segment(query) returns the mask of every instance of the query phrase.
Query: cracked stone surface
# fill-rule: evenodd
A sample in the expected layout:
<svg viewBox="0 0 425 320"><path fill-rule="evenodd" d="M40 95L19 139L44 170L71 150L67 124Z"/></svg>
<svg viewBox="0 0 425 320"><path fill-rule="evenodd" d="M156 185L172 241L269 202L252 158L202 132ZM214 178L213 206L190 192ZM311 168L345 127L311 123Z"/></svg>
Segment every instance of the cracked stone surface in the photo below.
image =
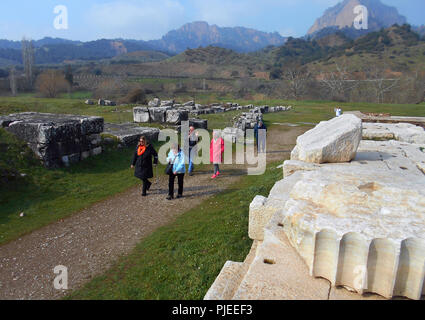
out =
<svg viewBox="0 0 425 320"><path fill-rule="evenodd" d="M425 175L423 170L425 163L425 144L408 143L422 134L417 128L400 124L397 128L411 128L403 139L393 128L393 135L387 135L387 126L383 126L374 133L381 137L387 137L390 141L361 141L352 161L343 163L310 163L295 159L284 162L283 169L285 178L275 184L268 197L256 197L250 206L250 238L261 242L254 259L233 298L239 299L379 299L401 297L419 300L425 293L424 277L425 273ZM395 141L396 136L402 141Z"/></svg>
<svg viewBox="0 0 425 320"><path fill-rule="evenodd" d="M119 141L126 146L135 146L142 135L146 137L148 140L153 142L158 140L158 138L160 131L158 128L146 127L141 127L137 125L130 123L119 124L115 124L105 123L105 131L102 133L108 135L115 137Z"/></svg>
<svg viewBox="0 0 425 320"><path fill-rule="evenodd" d="M28 145L41 160L46 167L53 168L79 161L91 156L101 153L102 149L99 145L100 142L99 135L103 130L104 126L104 119L100 117L95 117L29 112L0 116L0 126L27 143Z"/></svg>

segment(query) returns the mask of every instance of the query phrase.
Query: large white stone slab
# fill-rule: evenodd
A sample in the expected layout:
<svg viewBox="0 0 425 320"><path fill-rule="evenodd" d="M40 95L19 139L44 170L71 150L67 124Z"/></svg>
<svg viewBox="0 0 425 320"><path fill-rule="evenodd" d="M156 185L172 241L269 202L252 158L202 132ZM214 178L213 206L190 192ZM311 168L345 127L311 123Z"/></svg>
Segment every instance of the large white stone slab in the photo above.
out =
<svg viewBox="0 0 425 320"><path fill-rule="evenodd" d="M298 160L313 163L334 163L351 161L355 156L358 147L362 137L362 123L360 119L353 115L348 114L331 120L319 123L316 127L297 138L297 144L291 154L291 160Z"/></svg>

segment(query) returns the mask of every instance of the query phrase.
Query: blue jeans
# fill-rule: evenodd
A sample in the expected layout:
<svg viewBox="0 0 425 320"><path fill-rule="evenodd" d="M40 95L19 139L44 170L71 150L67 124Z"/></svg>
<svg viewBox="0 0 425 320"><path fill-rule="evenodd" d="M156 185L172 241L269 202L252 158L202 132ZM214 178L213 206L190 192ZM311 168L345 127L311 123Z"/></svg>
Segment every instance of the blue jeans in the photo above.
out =
<svg viewBox="0 0 425 320"><path fill-rule="evenodd" d="M189 165L188 172L191 173L193 172L194 168L194 166L192 156L192 148L189 148Z"/></svg>

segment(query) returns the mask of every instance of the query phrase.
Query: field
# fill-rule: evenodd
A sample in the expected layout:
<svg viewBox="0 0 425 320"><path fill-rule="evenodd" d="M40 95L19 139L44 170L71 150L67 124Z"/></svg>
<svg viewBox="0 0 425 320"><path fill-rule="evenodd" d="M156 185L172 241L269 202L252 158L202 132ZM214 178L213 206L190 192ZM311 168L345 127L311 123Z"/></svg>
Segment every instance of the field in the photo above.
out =
<svg viewBox="0 0 425 320"><path fill-rule="evenodd" d="M111 148L101 155L71 167L57 170L47 170L28 158L19 160L10 153L23 147L13 140L14 149L2 153L2 159L13 159L16 171L28 175L23 181L13 182L1 186L2 194L0 202L0 243L4 243L44 225L62 218L108 196L123 191L138 182L127 173L132 151L131 149L116 150ZM305 101L264 100L256 101L231 100L221 97L204 96L197 99L199 103L235 101L241 104L272 105L291 105L295 108L289 112L274 113L265 115L265 121L268 126L272 126L276 123L291 123L308 126L333 117L334 113L333 108L340 105L344 111L353 110L388 113L395 115L420 116L425 115L425 105L389 105L358 103L353 104L330 102ZM15 98L0 97L0 114L5 114L28 111L74 114L94 115L104 117L105 121L117 123L132 121L131 106L110 107L88 106L78 99L43 99L26 95ZM205 115L201 117L209 120L209 129L218 129L233 125L231 120L241 112L235 111L222 114ZM26 212L26 219L19 219L19 212ZM106 176L110 182L103 186ZM190 98L185 96L182 101ZM7 135L2 135L4 140Z"/></svg>
<svg viewBox="0 0 425 320"><path fill-rule="evenodd" d="M248 208L253 197L258 194L267 195L274 182L281 178L281 170L276 170L277 163L269 165L265 175L257 177L243 176L237 184L205 201L201 205L178 218L176 222L160 229L139 244L130 255L122 258L109 271L90 282L82 289L71 294L70 299L201 299L226 260L243 261L252 242L247 238ZM47 170L37 162L22 143L0 129L0 168L17 172L19 178L0 185L0 244L7 243L41 227L69 216L101 200L124 191L140 182L133 177L129 167L133 148L117 149L109 145L103 154L86 160L69 168ZM292 111L264 115L266 123L271 128L277 123L293 123L302 126L309 126L334 116L334 107L339 106L345 111L353 110L388 113L407 116L424 116L425 105L396 105L357 103L343 103L316 101L254 100L237 100L211 95L197 96L197 103L226 102L237 102L241 104L270 105L293 105ZM105 117L105 121L118 123L132 121L131 106L111 107L87 106L79 98L41 99L27 94L16 98L0 97L0 114L29 111L93 115ZM223 128L232 124L232 119L241 112L231 112L223 114L200 116L209 120L209 128ZM190 97L180 97L180 101L188 101ZM26 213L24 218L18 217L21 212ZM226 210L222 209L226 202Z"/></svg>

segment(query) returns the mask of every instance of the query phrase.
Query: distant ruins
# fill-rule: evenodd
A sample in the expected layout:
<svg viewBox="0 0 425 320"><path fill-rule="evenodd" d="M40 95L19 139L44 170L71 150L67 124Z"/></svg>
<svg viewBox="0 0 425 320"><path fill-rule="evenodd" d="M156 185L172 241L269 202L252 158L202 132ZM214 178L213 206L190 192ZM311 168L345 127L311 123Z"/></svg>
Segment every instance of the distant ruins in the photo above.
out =
<svg viewBox="0 0 425 320"><path fill-rule="evenodd" d="M149 102L149 107L135 107L133 111L134 123L111 124L105 123L103 118L95 117L28 112L4 116L0 116L0 126L27 143L47 168L55 168L76 163L89 157L102 153L102 138L115 140L123 147L135 146L140 136L144 135L150 141L154 142L158 140L160 129L151 127L142 127L138 123L155 123L168 125L179 130L182 122L186 121L197 129L208 129L208 121L203 119L189 118L189 116L196 116L200 114L219 113L237 110L251 109L249 113L243 113L237 123L242 123L245 129L255 126L255 120L262 119L262 113L281 111L289 109L284 107L268 107L240 106L235 103L228 103L224 106L219 104L213 104L209 106L203 106L190 101L182 105L177 104L172 100L161 102L158 98ZM224 130L224 138L230 137L235 143L236 129Z"/></svg>
<svg viewBox="0 0 425 320"><path fill-rule="evenodd" d="M254 242L250 253L243 263L227 262L204 299L240 300L253 299L311 299L315 300L364 299L380 299L396 297L419 299L425 294L425 132L422 128L409 124L363 123L357 116L347 114L322 123L298 138L290 160L283 162L284 179L275 183L268 197L257 196L249 207L249 236ZM376 295L362 295L372 292Z"/></svg>
<svg viewBox="0 0 425 320"><path fill-rule="evenodd" d="M241 106L237 103L230 102L225 104L215 103L207 105L196 104L193 100L182 104L178 104L173 100L162 101L156 98L149 102L148 106L138 106L133 109L133 117L135 123L159 123L173 125L180 125L182 121L189 121L197 128L207 129L207 120L204 120L190 117L196 117L207 114L216 114L240 110L250 110L250 113L243 113L239 119L234 119L236 122L234 127L244 130L254 127L257 120L262 119L262 114L272 112L287 111L293 107L284 107L280 106L276 107L263 106L259 107L252 105Z"/></svg>

